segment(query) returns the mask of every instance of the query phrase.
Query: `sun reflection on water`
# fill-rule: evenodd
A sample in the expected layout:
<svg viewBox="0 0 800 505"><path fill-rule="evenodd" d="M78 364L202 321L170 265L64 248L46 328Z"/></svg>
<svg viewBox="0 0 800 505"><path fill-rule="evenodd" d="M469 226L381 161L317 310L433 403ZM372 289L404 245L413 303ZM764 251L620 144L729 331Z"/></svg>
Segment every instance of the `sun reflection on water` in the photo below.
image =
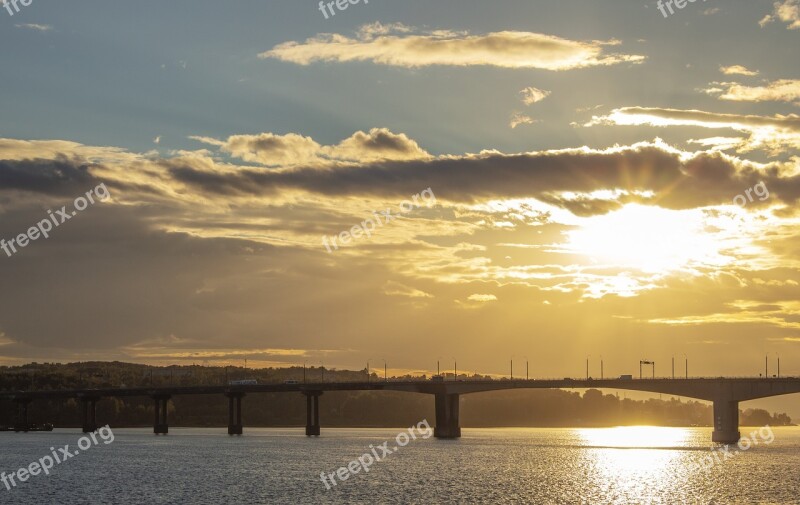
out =
<svg viewBox="0 0 800 505"><path fill-rule="evenodd" d="M605 497L614 497L622 503L627 499L634 496L647 496L660 490L670 487L676 476L682 474L689 456L684 449L689 441L690 433L687 429L643 426L577 430L587 450L585 463L599 489L603 490Z"/></svg>
<svg viewBox="0 0 800 505"><path fill-rule="evenodd" d="M627 426L602 429L595 428L577 430L584 442L589 446L615 448L666 448L683 446L688 441L689 431L683 428L676 428L645 426Z"/></svg>

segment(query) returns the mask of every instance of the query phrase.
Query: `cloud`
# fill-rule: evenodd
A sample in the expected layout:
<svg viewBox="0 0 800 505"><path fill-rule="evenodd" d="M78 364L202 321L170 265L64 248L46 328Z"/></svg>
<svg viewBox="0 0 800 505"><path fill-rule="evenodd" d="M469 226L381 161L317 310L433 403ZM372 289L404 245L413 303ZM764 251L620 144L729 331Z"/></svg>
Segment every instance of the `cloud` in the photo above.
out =
<svg viewBox="0 0 800 505"><path fill-rule="evenodd" d="M332 159L369 161L384 160L403 160L427 158L429 154L425 151L413 140L404 134L396 134L385 128L373 128L367 133L360 130L336 146L331 147L325 150L325 154Z"/></svg>
<svg viewBox="0 0 800 505"><path fill-rule="evenodd" d="M716 137L712 137L700 139L689 139L687 142L691 144L696 144L711 148L713 150L718 150L722 151L730 149L734 149L743 143L746 139L742 137L722 137L718 136Z"/></svg>
<svg viewBox="0 0 800 505"><path fill-rule="evenodd" d="M792 114L788 115L762 116L714 113L696 110L685 110L661 108L631 107L613 109L609 115L595 117L583 126L592 126L600 124L632 126L648 125L658 127L693 126L714 129L730 129L746 133L750 136L737 146L738 152L747 152L758 149L764 150L773 156L794 151L800 150L800 116Z"/></svg>
<svg viewBox="0 0 800 505"><path fill-rule="evenodd" d="M431 294L415 288L410 287L395 281L387 281L383 290L384 294L388 296L396 296L412 298L433 298Z"/></svg>
<svg viewBox="0 0 800 505"><path fill-rule="evenodd" d="M787 29L800 29L800 0L785 0L782 2L774 2L773 7L773 13L765 16L759 23L762 28L767 24L778 20L788 24Z"/></svg>
<svg viewBox="0 0 800 505"><path fill-rule="evenodd" d="M752 71L743 66L739 65L733 65L728 67L720 66L720 71L727 75L738 75L753 76L758 75L759 71Z"/></svg>
<svg viewBox="0 0 800 505"><path fill-rule="evenodd" d="M528 87L520 91L520 94L522 94L522 101L527 105L531 105L538 102L543 100L552 93L549 91L543 90L533 87Z"/></svg>
<svg viewBox="0 0 800 505"><path fill-rule="evenodd" d="M219 215L217 225L207 217L182 216L180 225L171 222L170 229L206 230L211 236L233 228L250 236L249 229L224 217L233 205L255 204L253 219L261 217L264 205L292 205L294 210L283 217L304 233L349 228L351 221L389 201L401 200L430 187L439 200L468 205L495 199L534 198L554 209L564 209L575 215L606 214L628 203L655 204L675 209L728 204L733 196L763 179L770 189L772 203L793 204L800 195L800 164L798 160L761 164L742 160L719 152L683 152L658 141L601 149L579 148L508 154L496 151L391 159L373 154L389 146L417 146L409 137L374 128L334 146L320 146L312 138L298 134L286 134L277 140L300 139L324 154L316 157L300 153L312 163L301 163L296 155L284 155L287 165L241 166L219 161L204 152L185 152L165 157L156 153L111 155L101 164L84 156L116 153L115 149L73 145L71 150L53 154L53 159L27 159L29 152L47 153L50 145L71 146L57 141L0 141L0 186L5 194L38 193L52 197L80 194L104 181L121 204L142 204L157 208L204 208ZM737 129L753 133L746 143L763 127L775 133L779 128L797 132L799 117L740 116L665 109L624 108L594 121L618 124L689 125ZM364 158L345 161L325 155L325 151L366 152ZM737 141L735 137L712 137L692 142L712 147ZM307 217L323 207L333 216L329 227ZM360 211L342 215L342 201L351 199ZM206 139L226 147L240 144ZM244 151L249 156L265 156L262 151ZM280 234L281 240L294 240L292 233ZM491 220L500 224L512 221L506 217ZM434 209L419 213L422 219ZM4 155L2 145L9 145Z"/></svg>
<svg viewBox="0 0 800 505"><path fill-rule="evenodd" d="M326 167L297 167L281 170L246 168L227 170L199 168L185 160L165 160L160 162L176 182L207 198L270 198L299 191L304 193L331 198L406 198L424 188L431 187L439 199L470 204L493 199L534 198L549 205L580 215L603 214L620 208L627 203L657 204L666 208L678 209L727 204L743 189L764 180L772 193L772 202L782 201L791 206L800 195L800 175L794 175L797 163L790 162L761 165L714 152L688 153L671 148L659 141L599 150L584 148L511 154L488 151L479 154L449 155L426 159L367 162L359 164L333 164ZM607 195L597 190L612 190Z"/></svg>
<svg viewBox="0 0 800 505"><path fill-rule="evenodd" d="M15 24L15 27L22 29L29 29L37 31L44 32L52 30L54 28L50 25L40 24L27 23L29 24Z"/></svg>
<svg viewBox="0 0 800 505"><path fill-rule="evenodd" d="M309 137L291 133L284 135L278 135L271 133L262 133L254 135L233 135L224 141L203 137L189 137L204 143L215 146L234 157L249 162L272 166L281 166L297 164L306 164L316 160L322 148L319 144Z"/></svg>
<svg viewBox="0 0 800 505"><path fill-rule="evenodd" d="M234 135L223 141L211 138L195 136L189 138L211 145L219 147L222 151L242 160L269 166L286 166L325 163L332 160L345 161L365 161L419 159L429 157L428 153L404 134L396 134L385 128L373 128L368 132L358 131L337 145L329 146L322 146L311 138L293 133L278 135L271 133L263 133L255 135Z"/></svg>
<svg viewBox="0 0 800 505"><path fill-rule="evenodd" d="M258 56L263 59L271 58L302 65L308 65L315 62L339 62L368 61L379 64L413 68L436 65L455 66L472 66L481 65L508 68L534 68L550 70L564 70L587 67L612 65L626 62L639 63L644 60L644 56L620 54L604 54L604 46L618 45L619 41L577 41L539 33L515 31L503 31L479 35L445 30L431 31L412 34L413 29L400 25L373 25L362 26L355 38L337 34L320 34L303 42L290 41L278 45Z"/></svg>
<svg viewBox="0 0 800 505"><path fill-rule="evenodd" d="M466 297L466 300L455 299L455 306L461 309L471 310L478 309L485 306L491 302L495 302L498 300L496 296L492 294L485 294L475 293Z"/></svg>
<svg viewBox="0 0 800 505"><path fill-rule="evenodd" d="M497 297L492 294L473 294L469 296L468 295L467 300L472 301L478 302L482 302L497 301Z"/></svg>
<svg viewBox="0 0 800 505"><path fill-rule="evenodd" d="M514 112L511 117L509 124L509 126L513 129L521 125L534 123L534 120L529 116L525 114L518 112Z"/></svg>
<svg viewBox="0 0 800 505"><path fill-rule="evenodd" d="M782 79L773 82L769 82L764 86L748 86L735 83L712 83L714 87L704 90L707 94L716 95L722 100L755 102L768 101L780 101L794 103L800 105L800 80ZM719 87L717 86L722 86L727 87L727 90Z"/></svg>
<svg viewBox="0 0 800 505"><path fill-rule="evenodd" d="M363 25L357 31L359 39L364 40L370 40L375 38L376 36L387 35L394 33L409 33L414 31L413 28L401 23L385 23L376 22Z"/></svg>
<svg viewBox="0 0 800 505"><path fill-rule="evenodd" d="M81 193L95 186L100 182L90 173L90 164L75 159L71 160L63 156L52 159L0 160L0 188L7 190L16 190L54 195L62 195L76 193Z"/></svg>
<svg viewBox="0 0 800 505"><path fill-rule="evenodd" d="M397 362L415 362L414 350L434 336L445 346L467 338L478 343L501 321L520 336L534 324L548 340L566 331L581 336L580 320L594 320L612 328L621 345L645 329L669 340L671 325L655 322L726 313L728 300L747 299L767 305L797 299L797 215L779 218L769 213L781 205L796 209L800 178L781 163L757 164L720 153L686 153L658 141L600 149L584 148L518 153L491 151L442 155L410 160L341 161L324 158L312 165L268 166L226 163L205 152L127 153L112 147L87 146L60 141L0 140L0 237L13 237L41 219L45 208L57 208L91 187L84 184L97 178L115 180L114 200L80 215L46 241L39 241L12 258L0 258L0 278L11 288L0 292L0 342L5 360L117 359L147 361L254 359L287 363L302 357L325 357L326 366L338 365L327 350L333 340L346 349L346 360L377 355L388 341L415 343L410 350L398 345ZM698 227L724 261L709 264L690 256L688 265L672 276L636 273L630 264L611 268L569 245L570 233L606 214L610 231L601 241L635 245L654 229L677 232ZM389 207L430 185L438 203L407 215L402 226L388 227L333 259L321 248L320 237L348 228L375 210ZM754 323L771 328L770 337L797 336L796 327L751 319L725 323L730 340L752 335ZM672 218L670 228L642 216L641 227L611 227L621 209L634 216L646 214L634 202ZM770 189L769 202L754 201L744 209L731 206L731 198L762 179ZM30 318L30 306L48 307L47 318ZM701 340L690 324L683 340ZM796 317L796 306L789 306L777 317ZM635 314L630 320L611 320L614 314ZM373 328L381 328L382 341L371 338ZM741 249L729 248L730 240L740 240ZM704 324L697 332L718 331Z"/></svg>

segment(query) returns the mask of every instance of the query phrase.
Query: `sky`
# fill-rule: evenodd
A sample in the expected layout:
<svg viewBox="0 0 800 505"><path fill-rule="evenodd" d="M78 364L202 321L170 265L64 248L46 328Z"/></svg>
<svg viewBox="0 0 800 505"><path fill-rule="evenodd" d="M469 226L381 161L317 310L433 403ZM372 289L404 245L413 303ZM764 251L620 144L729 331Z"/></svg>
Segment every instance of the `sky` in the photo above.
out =
<svg viewBox="0 0 800 505"><path fill-rule="evenodd" d="M0 362L118 360L144 363L298 365L346 368L387 367L395 373L431 373L437 361L470 373L507 374L510 360L529 363L532 377L583 376L587 357L594 377L602 358L606 376L637 374L639 359L656 360L656 375L686 372L699 376L751 376L763 373L766 355L773 375L780 356L782 375L800 375L800 236L797 232L800 191L800 4L798 0L698 1L679 7L634 0L362 1L340 10L308 0L124 2L37 0L0 10L0 235L10 252L0 252Z"/></svg>

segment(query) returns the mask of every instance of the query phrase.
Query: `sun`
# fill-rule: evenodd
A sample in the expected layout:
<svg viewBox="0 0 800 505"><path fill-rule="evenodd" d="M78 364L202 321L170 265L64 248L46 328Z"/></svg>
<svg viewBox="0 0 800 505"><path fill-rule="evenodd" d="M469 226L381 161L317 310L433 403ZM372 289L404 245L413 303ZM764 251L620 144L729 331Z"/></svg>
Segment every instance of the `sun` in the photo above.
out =
<svg viewBox="0 0 800 505"><path fill-rule="evenodd" d="M722 265L726 259L720 252L723 246L709 227L704 214L701 209L683 210L673 210L637 204L629 204L621 209L604 215L589 217L582 221L577 229L567 232L567 241L563 251L588 257L596 265L638 270L648 273L666 273L694 264Z"/></svg>

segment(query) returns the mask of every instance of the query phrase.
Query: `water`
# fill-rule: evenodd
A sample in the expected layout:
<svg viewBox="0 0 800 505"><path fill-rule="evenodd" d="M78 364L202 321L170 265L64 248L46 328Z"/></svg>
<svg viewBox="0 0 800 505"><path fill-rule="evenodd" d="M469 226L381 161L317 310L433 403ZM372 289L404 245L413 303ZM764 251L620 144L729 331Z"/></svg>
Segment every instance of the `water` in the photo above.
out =
<svg viewBox="0 0 800 505"><path fill-rule="evenodd" d="M500 504L797 504L800 500L800 428L774 428L774 441L768 446L758 434L759 445L706 469L688 470L688 464L700 462L710 455L710 429L654 428L568 429L464 429L461 440L416 439L372 466L368 474L361 471L327 491L319 473L330 473L385 441L393 448L399 429L324 429L319 439L304 437L302 429L247 429L244 437L228 437L222 429L171 429L171 435L158 437L143 429L117 429L109 446L99 439L97 445L53 468L50 476L36 475L9 491L0 483L0 503L27 504L306 504L315 503L350 504L477 503ZM0 469L10 473L68 444L73 452L81 435L72 430L57 430L51 433L0 433Z"/></svg>

